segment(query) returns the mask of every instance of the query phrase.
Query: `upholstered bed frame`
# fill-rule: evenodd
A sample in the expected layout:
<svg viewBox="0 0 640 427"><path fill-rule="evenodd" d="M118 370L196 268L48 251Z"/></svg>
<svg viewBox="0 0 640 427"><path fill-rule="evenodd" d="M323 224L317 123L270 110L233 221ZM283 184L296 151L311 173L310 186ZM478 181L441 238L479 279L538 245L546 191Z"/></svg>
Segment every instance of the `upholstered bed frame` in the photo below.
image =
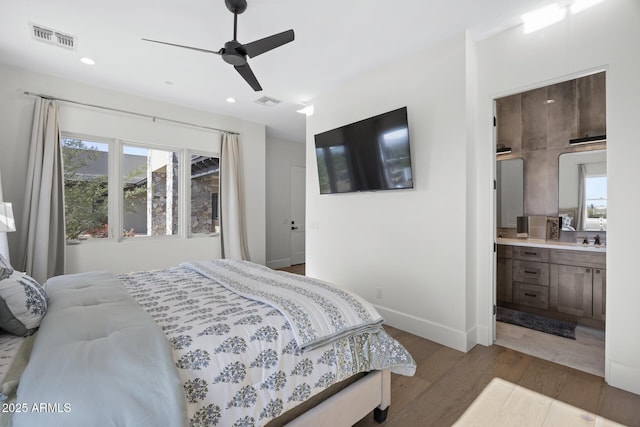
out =
<svg viewBox="0 0 640 427"><path fill-rule="evenodd" d="M329 425L333 427L346 426L352 426L373 410L375 419L379 424L385 421L390 404L390 393L391 375L389 369L380 371L373 371L360 376L356 379L346 380L342 384L337 384L313 398L267 424L267 427L282 425L294 427L301 427L313 425Z"/></svg>

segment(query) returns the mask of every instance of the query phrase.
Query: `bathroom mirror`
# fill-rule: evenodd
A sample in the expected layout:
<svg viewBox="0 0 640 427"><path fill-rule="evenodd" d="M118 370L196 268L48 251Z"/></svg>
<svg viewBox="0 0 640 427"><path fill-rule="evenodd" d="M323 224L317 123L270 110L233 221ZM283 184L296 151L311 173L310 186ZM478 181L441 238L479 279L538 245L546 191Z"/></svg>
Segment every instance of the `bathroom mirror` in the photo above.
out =
<svg viewBox="0 0 640 427"><path fill-rule="evenodd" d="M607 184L606 161L606 150L587 151L567 153L559 155L559 214L562 218L562 231L603 231L607 229Z"/></svg>
<svg viewBox="0 0 640 427"><path fill-rule="evenodd" d="M497 221L497 227L502 228L516 228L517 216L523 216L524 206L524 189L523 159L519 158L514 159L500 160L496 161L496 180L497 186L496 199Z"/></svg>

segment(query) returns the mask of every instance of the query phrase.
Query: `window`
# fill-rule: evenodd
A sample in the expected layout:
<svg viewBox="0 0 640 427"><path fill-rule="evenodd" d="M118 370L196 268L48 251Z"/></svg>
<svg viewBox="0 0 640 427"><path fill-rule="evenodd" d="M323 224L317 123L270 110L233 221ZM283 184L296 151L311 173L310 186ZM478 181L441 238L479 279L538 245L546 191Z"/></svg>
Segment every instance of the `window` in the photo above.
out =
<svg viewBox="0 0 640 427"><path fill-rule="evenodd" d="M211 154L186 152L187 150L138 145L116 140L102 140L90 137L85 138L65 135L61 140L65 183L65 218L66 236L68 240L139 238L145 236L207 235L219 231L218 208L219 178L219 159Z"/></svg>
<svg viewBox="0 0 640 427"><path fill-rule="evenodd" d="M197 234L217 232L219 227L218 206L219 178L219 159L214 157L203 155L191 154L190 176L191 198L191 220L190 229L192 234Z"/></svg>
<svg viewBox="0 0 640 427"><path fill-rule="evenodd" d="M179 215L178 197L179 193L179 152L123 145L122 150L122 192L123 237L171 235L178 235Z"/></svg>
<svg viewBox="0 0 640 427"><path fill-rule="evenodd" d="M585 198L587 223L585 229L590 230L606 230L607 210L607 176L587 176L585 179Z"/></svg>
<svg viewBox="0 0 640 427"><path fill-rule="evenodd" d="M109 199L108 184L108 172L109 144L107 143L77 138L61 138L61 147L64 170L65 224L66 239L70 240L102 238L108 237L109 224L108 217L108 203Z"/></svg>

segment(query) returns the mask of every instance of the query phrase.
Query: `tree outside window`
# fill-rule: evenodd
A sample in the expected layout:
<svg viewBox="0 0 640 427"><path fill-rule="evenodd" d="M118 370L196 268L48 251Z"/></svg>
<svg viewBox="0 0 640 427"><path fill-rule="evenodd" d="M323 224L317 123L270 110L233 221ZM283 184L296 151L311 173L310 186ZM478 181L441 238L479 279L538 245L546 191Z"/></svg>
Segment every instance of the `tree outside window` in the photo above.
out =
<svg viewBox="0 0 640 427"><path fill-rule="evenodd" d="M64 173L65 232L67 240L108 237L108 158L109 144L73 138L61 138Z"/></svg>

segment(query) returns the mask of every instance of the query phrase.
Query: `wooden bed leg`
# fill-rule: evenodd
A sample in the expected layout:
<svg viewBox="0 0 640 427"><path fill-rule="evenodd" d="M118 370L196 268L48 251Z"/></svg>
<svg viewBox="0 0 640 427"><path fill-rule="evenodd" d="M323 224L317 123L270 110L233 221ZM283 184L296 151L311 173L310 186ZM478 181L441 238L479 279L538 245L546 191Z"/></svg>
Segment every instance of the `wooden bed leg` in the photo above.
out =
<svg viewBox="0 0 640 427"><path fill-rule="evenodd" d="M390 407L384 408L386 409L374 408L373 416L374 414L374 420L378 423L382 423L386 420L389 408Z"/></svg>
<svg viewBox="0 0 640 427"><path fill-rule="evenodd" d="M389 369L382 370L381 393L381 400L380 405L376 408L374 408L374 420L378 423L382 423L386 420L391 401L391 375Z"/></svg>

